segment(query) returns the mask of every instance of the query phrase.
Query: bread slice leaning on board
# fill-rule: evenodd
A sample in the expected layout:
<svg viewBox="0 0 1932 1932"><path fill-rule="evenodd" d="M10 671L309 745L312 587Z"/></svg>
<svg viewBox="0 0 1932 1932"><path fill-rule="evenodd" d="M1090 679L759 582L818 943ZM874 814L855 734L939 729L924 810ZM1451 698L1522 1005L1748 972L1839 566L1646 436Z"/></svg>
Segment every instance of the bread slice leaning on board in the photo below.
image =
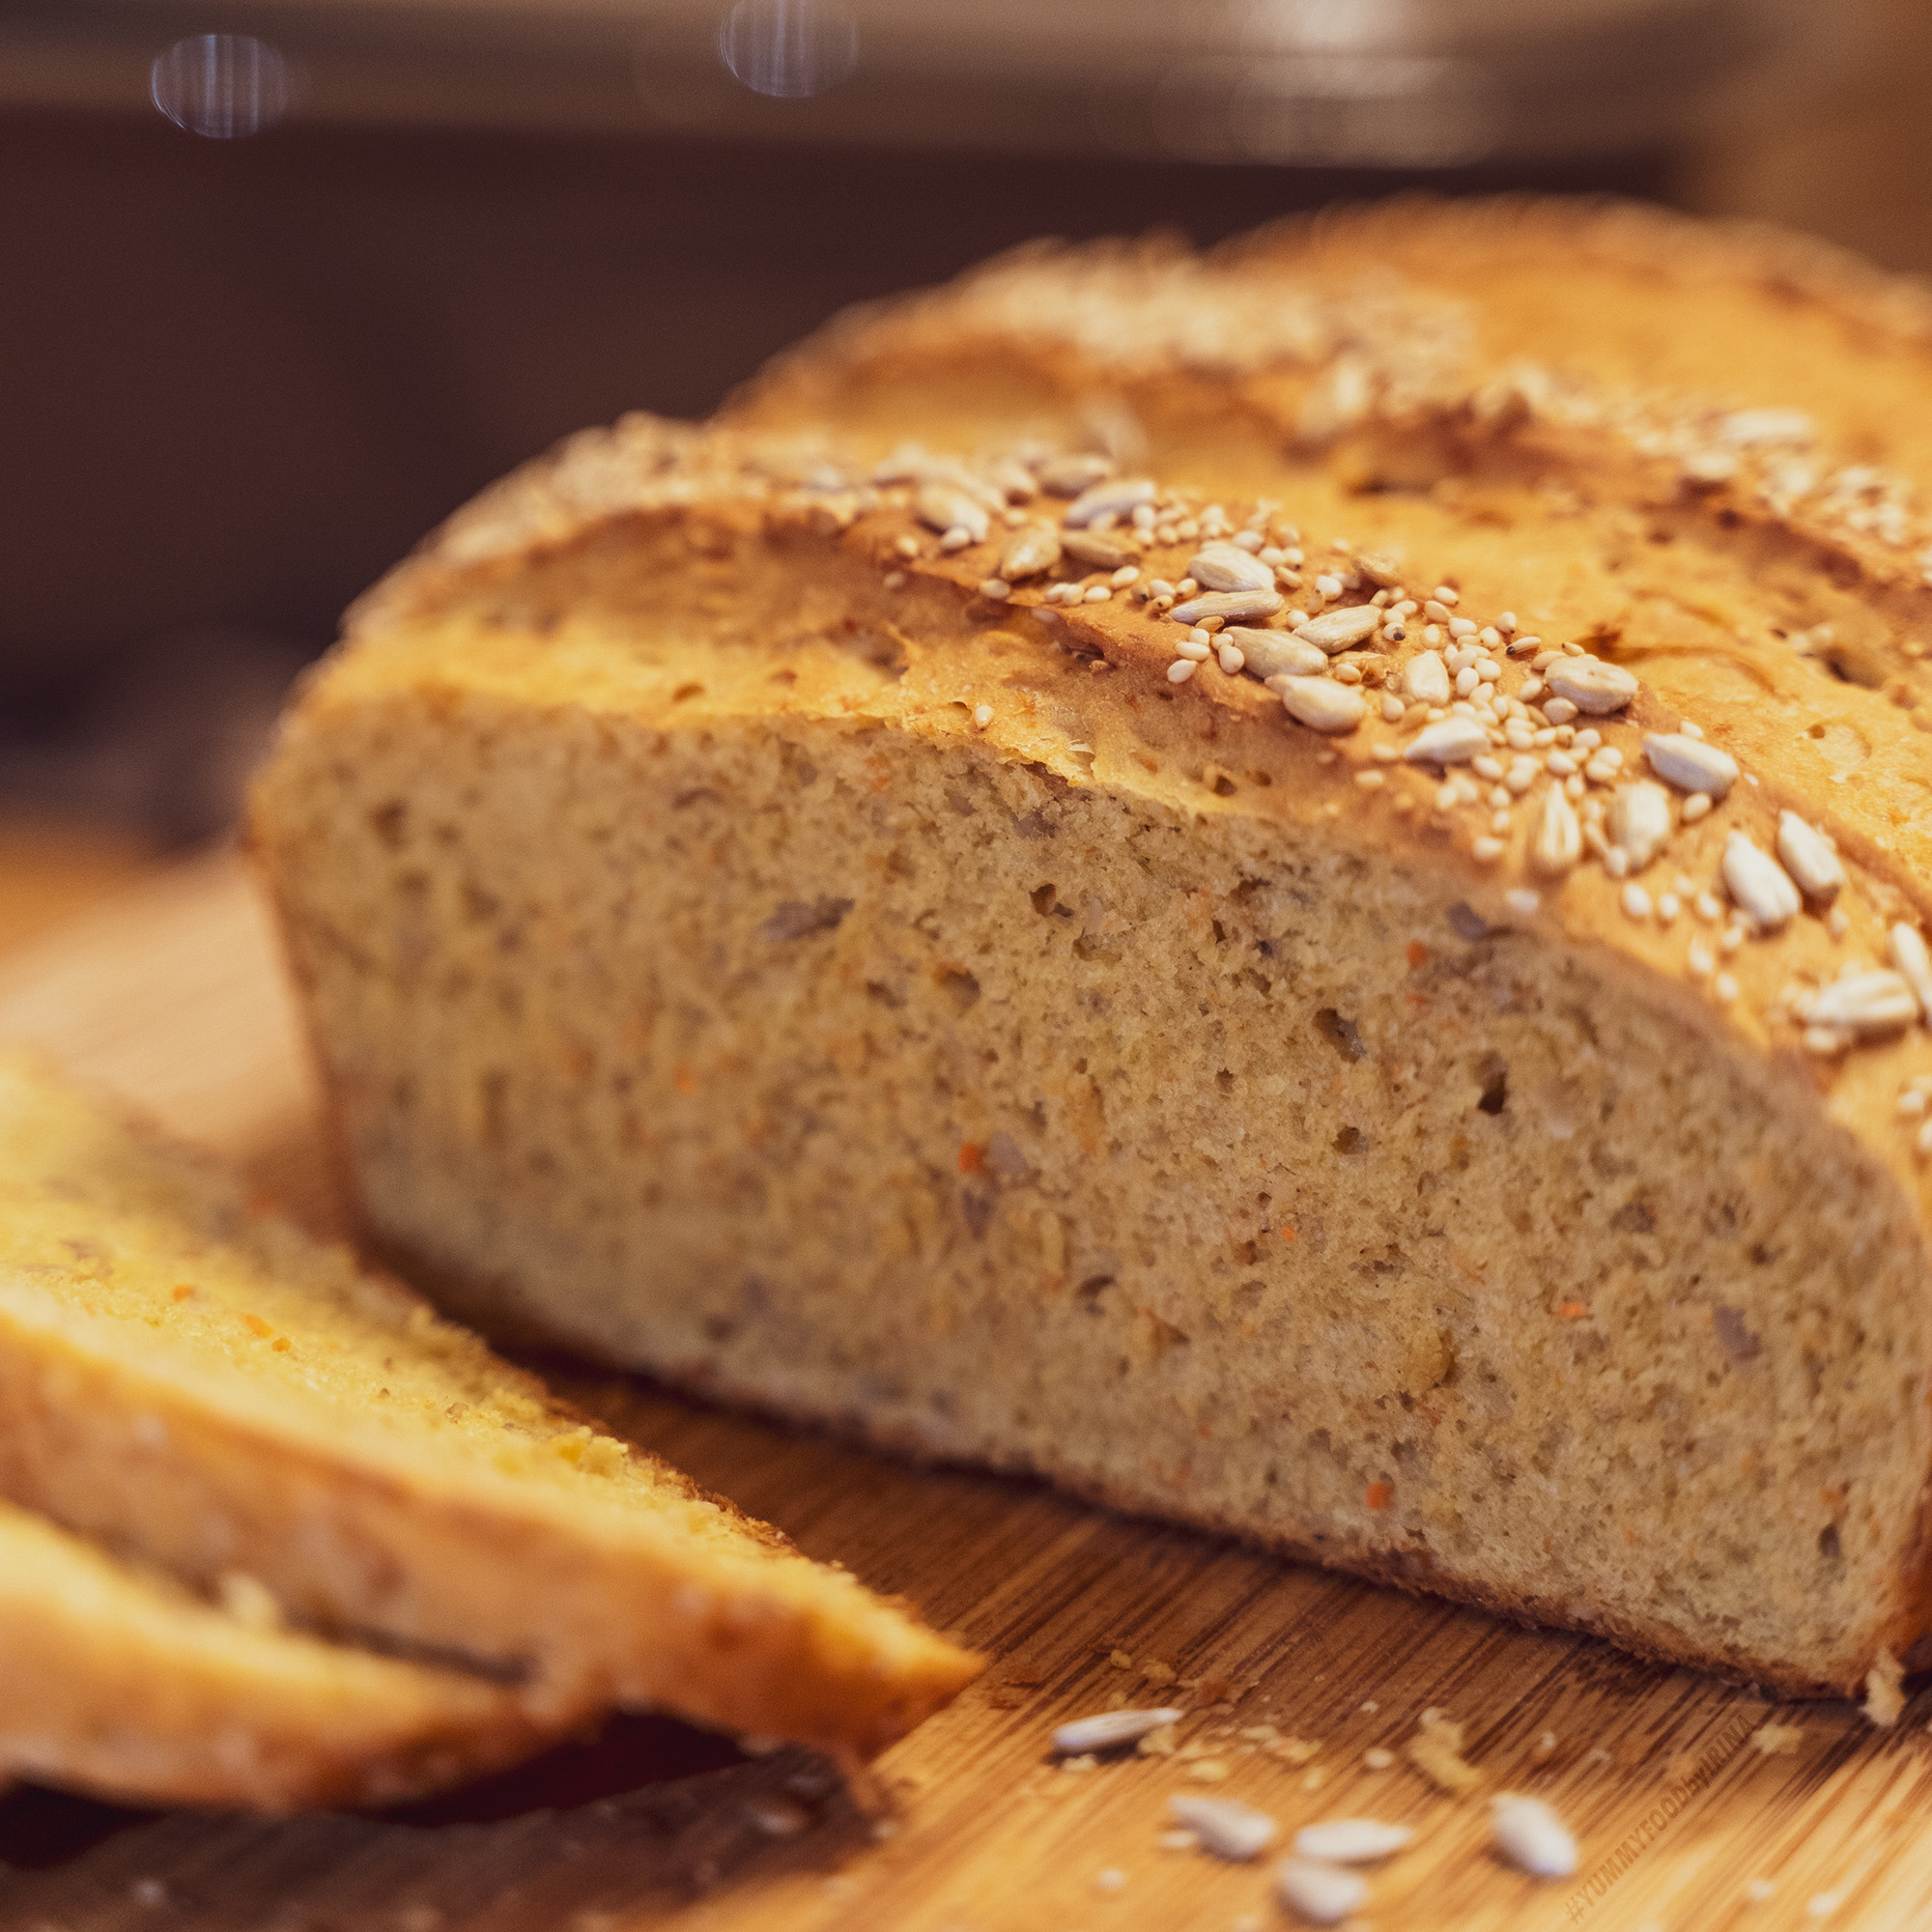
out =
<svg viewBox="0 0 1932 1932"><path fill-rule="evenodd" d="M164 1571L207 1596L238 1575L254 1600L306 1631L469 1665L510 1685L535 1742L612 1704L662 1709L721 1728L808 1742L850 1763L878 1751L971 1680L979 1662L641 1451L600 1431L407 1291L249 1204L238 1180L18 1060L0 1057L0 1497Z"/></svg>
<svg viewBox="0 0 1932 1932"><path fill-rule="evenodd" d="M1796 628L1842 625L1907 673L1923 573L1885 529L1764 499L1766 448L1735 436L1733 480L1713 484L1605 401L1567 413L1421 398L1411 435L1435 467L1402 480L1337 469L1333 441L1236 430L1258 412L1222 364L1188 382L1213 435L1163 451L1147 392L1091 375L1124 325L1069 278L1065 386L1033 381L1016 350L971 392L933 331L902 374L903 428L691 431L639 417L580 437L485 495L367 599L290 718L252 811L368 1226L480 1319L921 1452L1038 1471L1095 1497L1804 1693L1889 1687L1932 1622L1923 1520L1932 1456L1932 1296L1926 1259L1925 739L1901 696L1835 676Z"/></svg>
<svg viewBox="0 0 1932 1932"><path fill-rule="evenodd" d="M469 1672L391 1659L279 1629L259 1615L263 1600L231 1579L231 1593L255 1621L198 1597L165 1575L127 1563L41 1518L0 1503L0 1776L71 1788L124 1804L225 1805L275 1811L306 1806L388 1804L425 1794L526 1757L555 1739L561 1727L538 1721L515 1689Z"/></svg>

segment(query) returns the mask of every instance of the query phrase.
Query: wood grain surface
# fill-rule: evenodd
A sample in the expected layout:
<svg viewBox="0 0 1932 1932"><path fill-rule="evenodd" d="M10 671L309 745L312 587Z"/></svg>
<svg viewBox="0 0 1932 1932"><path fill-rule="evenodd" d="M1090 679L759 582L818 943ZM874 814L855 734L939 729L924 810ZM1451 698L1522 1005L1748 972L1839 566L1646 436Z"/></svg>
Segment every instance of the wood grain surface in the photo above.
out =
<svg viewBox="0 0 1932 1932"><path fill-rule="evenodd" d="M0 1802L0 1926L7 1932L614 1932L671 1925L683 1932L1256 1932L1295 1921L1272 1895L1274 1855L1245 1866L1160 1843L1174 1792L1238 1797L1294 1828L1324 1818L1366 1814L1414 1826L1413 1845L1374 1872L1363 1925L1499 1932L1575 1925L1684 1932L1831 1926L1853 1932L1932 1925L1932 1698L1920 1695L1889 1733L1842 1705L1786 1706L1570 1636L1532 1632L1254 1554L1225 1541L1109 1516L1023 1482L904 1465L816 1435L701 1406L646 1383L543 1364L573 1396L640 1441L990 1654L985 1679L880 1762L890 1812L866 1819L815 1760L787 1750L760 1758L665 1720L627 1719L518 1774L410 1811L288 1819L131 1812L27 1789ZM0 960L0 1038L26 1039L243 1162L311 1222L328 1225L332 1197L311 1132L311 1092L268 930L239 861L217 853L167 871ZM1182 1706L1175 1752L1063 1769L1047 1753L1052 1726L1122 1701ZM1502 1864L1489 1845L1488 1795L1509 1789L1546 1796L1581 1841L1576 1879L1539 1883ZM1479 1787L1461 1797L1441 1792L1405 1754L1431 1706L1463 1722ZM1753 1739L1767 1723L1798 1727L1789 1750L1768 1755Z"/></svg>

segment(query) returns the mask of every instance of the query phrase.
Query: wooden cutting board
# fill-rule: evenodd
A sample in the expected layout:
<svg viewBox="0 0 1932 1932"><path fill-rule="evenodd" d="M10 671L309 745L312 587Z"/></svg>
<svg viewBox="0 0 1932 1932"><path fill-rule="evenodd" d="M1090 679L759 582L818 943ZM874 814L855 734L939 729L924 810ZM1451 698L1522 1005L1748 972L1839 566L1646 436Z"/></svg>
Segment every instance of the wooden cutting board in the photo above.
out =
<svg viewBox="0 0 1932 1932"><path fill-rule="evenodd" d="M1932 1694L1883 1734L1846 1705L1786 1706L1573 1637L1535 1632L1260 1556L1221 1540L1108 1516L1024 1482L911 1467L800 1431L705 1407L637 1380L558 1370L568 1392L636 1438L990 1654L983 1680L880 1763L892 1810L870 1821L802 1753L755 1757L668 1721L629 1720L515 1776L406 1813L288 1819L129 1812L27 1790L0 1802L0 1927L85 1932L187 1926L206 1932L607 1932L669 1925L695 1932L1254 1932L1293 1921L1271 1894L1273 1860L1238 1866L1161 1843L1170 1793L1234 1796L1297 1826L1362 1814L1413 1826L1414 1844L1375 1873L1362 1923L1477 1932L1569 1926L1698 1932L1821 1925L1868 1932L1932 1924ZM297 1211L326 1227L333 1202L312 1132L312 1095L267 926L238 860L217 854L168 871L0 962L0 1037L36 1039L72 1067L247 1164ZM1122 1701L1183 1706L1178 1753L1060 1769L1045 1747L1053 1725ZM1546 1796L1578 1833L1582 1859L1575 1880L1540 1884L1500 1863L1489 1845L1487 1794L1509 1789ZM1479 1791L1446 1796L1404 1756L1430 1706L1463 1723ZM1799 1727L1790 1751L1767 1755L1752 1740L1767 1723Z"/></svg>

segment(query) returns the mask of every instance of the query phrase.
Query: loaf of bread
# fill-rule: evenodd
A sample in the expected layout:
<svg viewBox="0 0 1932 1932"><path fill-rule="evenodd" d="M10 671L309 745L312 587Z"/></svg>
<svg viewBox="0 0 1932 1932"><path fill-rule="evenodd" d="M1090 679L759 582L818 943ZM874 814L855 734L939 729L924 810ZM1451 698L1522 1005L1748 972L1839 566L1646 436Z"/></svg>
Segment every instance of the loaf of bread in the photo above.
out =
<svg viewBox="0 0 1932 1932"><path fill-rule="evenodd" d="M125 1804L212 1804L266 1809L395 1803L522 1759L554 1738L556 1727L536 1722L518 1690L472 1673L386 1658L276 1628L272 1607L239 1576L227 1578L231 1609L201 1600L166 1576L130 1566L39 1518L0 1502L0 1776L76 1789Z"/></svg>
<svg viewBox="0 0 1932 1932"><path fill-rule="evenodd" d="M1606 246L1570 371L1497 360L1455 268L1463 216L1442 220L1435 282L1402 281L1394 242L1200 264L1168 255L1048 255L847 327L773 374L727 426L698 433L636 417L575 440L475 502L367 599L289 718L252 815L367 1225L391 1252L481 1321L924 1454L1037 1471L1094 1497L1804 1693L1889 1686L1927 1628L1932 1299L1926 1254L1928 749L1916 697L1928 541L1906 483L1759 389L1671 399L1590 344L1666 333L1670 297L1609 298L1625 269ZM1687 329L1707 282L1767 341L1812 329L1774 369L1795 379L1823 322L1795 296L1718 272L1745 244L1673 230ZM1931 390L1872 294L1833 353L1873 355L1926 435ZM1519 254L1569 245L1549 215Z"/></svg>
<svg viewBox="0 0 1932 1932"><path fill-rule="evenodd" d="M240 1576L251 1601L306 1632L471 1666L514 1688L524 1737L537 1740L611 1704L662 1708L714 1726L808 1742L851 1762L877 1752L974 1675L978 1661L628 1444L602 1433L407 1292L247 1203L238 1181L16 1060L0 1059L0 1495L213 1596ZM285 1706L340 1698L345 1730L384 1680L375 1667L318 1662L321 1647L239 1658L235 1668L286 1679ZM507 1727L497 1698L419 1687L404 1672L391 1723L396 1746L468 1712L481 1755ZM146 1648L208 1646L208 1627L156 1610ZM308 1772L290 1762L291 1793L340 1754L324 1730ZM188 1666L178 1693L183 1705L214 1690Z"/></svg>

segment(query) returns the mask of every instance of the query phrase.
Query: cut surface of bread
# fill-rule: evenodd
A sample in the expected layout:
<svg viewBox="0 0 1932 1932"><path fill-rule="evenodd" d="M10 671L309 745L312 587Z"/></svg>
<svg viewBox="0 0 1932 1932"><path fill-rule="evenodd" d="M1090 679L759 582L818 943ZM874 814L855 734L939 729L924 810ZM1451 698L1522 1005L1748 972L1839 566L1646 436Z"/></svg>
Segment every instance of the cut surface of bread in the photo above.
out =
<svg viewBox="0 0 1932 1932"><path fill-rule="evenodd" d="M1851 1689L1923 1634L1932 1344L1919 1124L1930 1091L1914 726L1898 707L1825 708L1818 673L1789 651L1738 691L1722 664L1663 687L1655 658L1586 649L1601 610L1593 515L1524 481L1510 515L1435 488L1349 497L1315 469L1257 500L1036 446L978 464L627 420L490 492L367 601L289 720L252 814L368 1224L487 1320L915 1450L1039 1471L1095 1496L1803 1691ZM1809 583L1814 553L1773 519L1753 554L1637 544L1662 597L1751 611ZM1175 618L1200 593L1253 602L1210 635ZM1842 729L1862 747L1843 784L1829 761Z"/></svg>
<svg viewBox="0 0 1932 1932"><path fill-rule="evenodd" d="M977 1662L655 1460L594 1428L406 1291L248 1204L235 1180L14 1059L0 1063L0 1493L209 1588L230 1571L254 1578L291 1619L326 1634L364 1634L515 1675L532 1711L571 1717L609 1702L660 1707L712 1725L805 1741L851 1757L874 1752L952 1694Z"/></svg>
<svg viewBox="0 0 1932 1932"><path fill-rule="evenodd" d="M199 1599L161 1574L132 1566L37 1517L0 1503L0 1776L55 1784L124 1804L208 1804L276 1810L317 1805L388 1804L425 1794L524 1758L555 1739L557 1726L537 1722L518 1691L472 1674L384 1658L244 1620Z"/></svg>

